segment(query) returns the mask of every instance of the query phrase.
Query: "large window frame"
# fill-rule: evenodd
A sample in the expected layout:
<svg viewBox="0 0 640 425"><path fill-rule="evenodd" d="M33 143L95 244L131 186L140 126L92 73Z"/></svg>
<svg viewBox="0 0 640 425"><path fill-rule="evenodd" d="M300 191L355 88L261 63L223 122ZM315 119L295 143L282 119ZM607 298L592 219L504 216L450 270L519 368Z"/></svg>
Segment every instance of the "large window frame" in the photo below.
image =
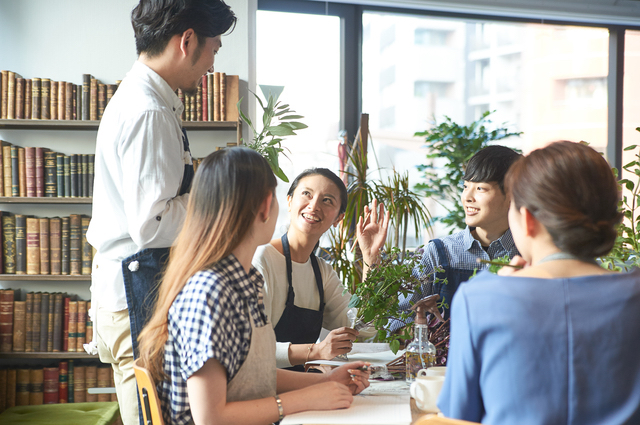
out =
<svg viewBox="0 0 640 425"><path fill-rule="evenodd" d="M608 123L606 156L610 164L620 170L622 165L623 137L623 95L625 30L640 30L640 26L630 26L610 25L599 23L500 16L488 14L444 12L435 10L372 6L363 6L354 4L325 2L310 0L258 0L258 10L333 15L341 18L341 65L342 69L341 88L341 125L348 131L349 141L355 136L359 125L362 105L362 16L364 12L378 12L408 14L419 16L442 17L484 20L498 22L532 23L606 28L609 32L609 71L607 84L608 92Z"/></svg>

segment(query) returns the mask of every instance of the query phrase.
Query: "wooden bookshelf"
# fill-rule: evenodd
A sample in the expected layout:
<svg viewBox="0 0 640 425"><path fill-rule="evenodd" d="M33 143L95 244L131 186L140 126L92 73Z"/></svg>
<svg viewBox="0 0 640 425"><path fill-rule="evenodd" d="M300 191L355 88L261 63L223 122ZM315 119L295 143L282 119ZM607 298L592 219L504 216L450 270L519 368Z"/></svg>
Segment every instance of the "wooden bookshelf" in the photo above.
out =
<svg viewBox="0 0 640 425"><path fill-rule="evenodd" d="M0 274L0 281L70 281L74 281L89 282L91 279L91 275L53 275L29 274L31 275L23 274Z"/></svg>
<svg viewBox="0 0 640 425"><path fill-rule="evenodd" d="M0 359L94 359L98 360L98 355L91 355L85 352L0 352Z"/></svg>
<svg viewBox="0 0 640 425"><path fill-rule="evenodd" d="M20 119L0 119L0 129L33 130L97 130L99 126L100 121L78 120L42 120ZM236 130L241 127L237 121L183 121L183 127L189 130Z"/></svg>
<svg viewBox="0 0 640 425"><path fill-rule="evenodd" d="M74 198L58 197L0 197L0 203L5 204L48 204L46 205L55 204L92 204L92 197L78 197Z"/></svg>

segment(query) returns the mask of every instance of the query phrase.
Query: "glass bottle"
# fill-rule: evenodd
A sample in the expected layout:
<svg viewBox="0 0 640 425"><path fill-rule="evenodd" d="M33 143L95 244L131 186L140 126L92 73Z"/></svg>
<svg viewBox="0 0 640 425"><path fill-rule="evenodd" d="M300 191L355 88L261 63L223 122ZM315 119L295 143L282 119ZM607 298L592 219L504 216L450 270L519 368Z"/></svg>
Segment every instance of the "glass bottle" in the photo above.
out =
<svg viewBox="0 0 640 425"><path fill-rule="evenodd" d="M426 322L426 315L422 308L416 305L416 314L414 328L414 338L405 349L406 375L406 382L413 382L421 369L425 369L434 365L436 352L435 346L428 340L428 326Z"/></svg>

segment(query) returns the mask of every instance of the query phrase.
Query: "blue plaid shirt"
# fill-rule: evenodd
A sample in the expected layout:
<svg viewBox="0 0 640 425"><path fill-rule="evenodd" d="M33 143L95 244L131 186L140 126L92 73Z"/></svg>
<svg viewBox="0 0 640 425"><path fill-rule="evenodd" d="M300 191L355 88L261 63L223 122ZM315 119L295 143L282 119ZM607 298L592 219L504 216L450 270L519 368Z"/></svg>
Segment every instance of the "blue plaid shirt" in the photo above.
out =
<svg viewBox="0 0 640 425"><path fill-rule="evenodd" d="M166 424L182 425L188 423L191 418L187 388L187 379L200 369L208 359L215 359L226 369L228 382L234 377L244 362L249 351L251 339L251 324L246 312L247 305L256 326L263 326L268 322L262 302L262 289L264 281L260 273L253 266L248 275L235 256L231 255L221 260L210 269L200 271L190 278L174 301L168 313L168 339L165 345L164 364L164 371L169 379L164 381L158 385L158 393L162 407L164 420Z"/></svg>

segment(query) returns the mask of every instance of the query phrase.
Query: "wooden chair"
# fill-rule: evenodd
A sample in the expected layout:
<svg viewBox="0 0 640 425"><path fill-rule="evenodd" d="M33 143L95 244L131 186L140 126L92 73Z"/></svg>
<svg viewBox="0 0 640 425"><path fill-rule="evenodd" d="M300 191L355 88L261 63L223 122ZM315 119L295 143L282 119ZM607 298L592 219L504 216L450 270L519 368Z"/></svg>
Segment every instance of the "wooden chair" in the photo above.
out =
<svg viewBox="0 0 640 425"><path fill-rule="evenodd" d="M426 418L420 419L413 425L470 425L477 424L479 423L448 418L437 416L433 416Z"/></svg>
<svg viewBox="0 0 640 425"><path fill-rule="evenodd" d="M154 381L150 373L146 368L142 367L141 359L137 359L134 363L134 369L138 390L140 400L142 407L144 423L146 425L164 425L162 413Z"/></svg>

